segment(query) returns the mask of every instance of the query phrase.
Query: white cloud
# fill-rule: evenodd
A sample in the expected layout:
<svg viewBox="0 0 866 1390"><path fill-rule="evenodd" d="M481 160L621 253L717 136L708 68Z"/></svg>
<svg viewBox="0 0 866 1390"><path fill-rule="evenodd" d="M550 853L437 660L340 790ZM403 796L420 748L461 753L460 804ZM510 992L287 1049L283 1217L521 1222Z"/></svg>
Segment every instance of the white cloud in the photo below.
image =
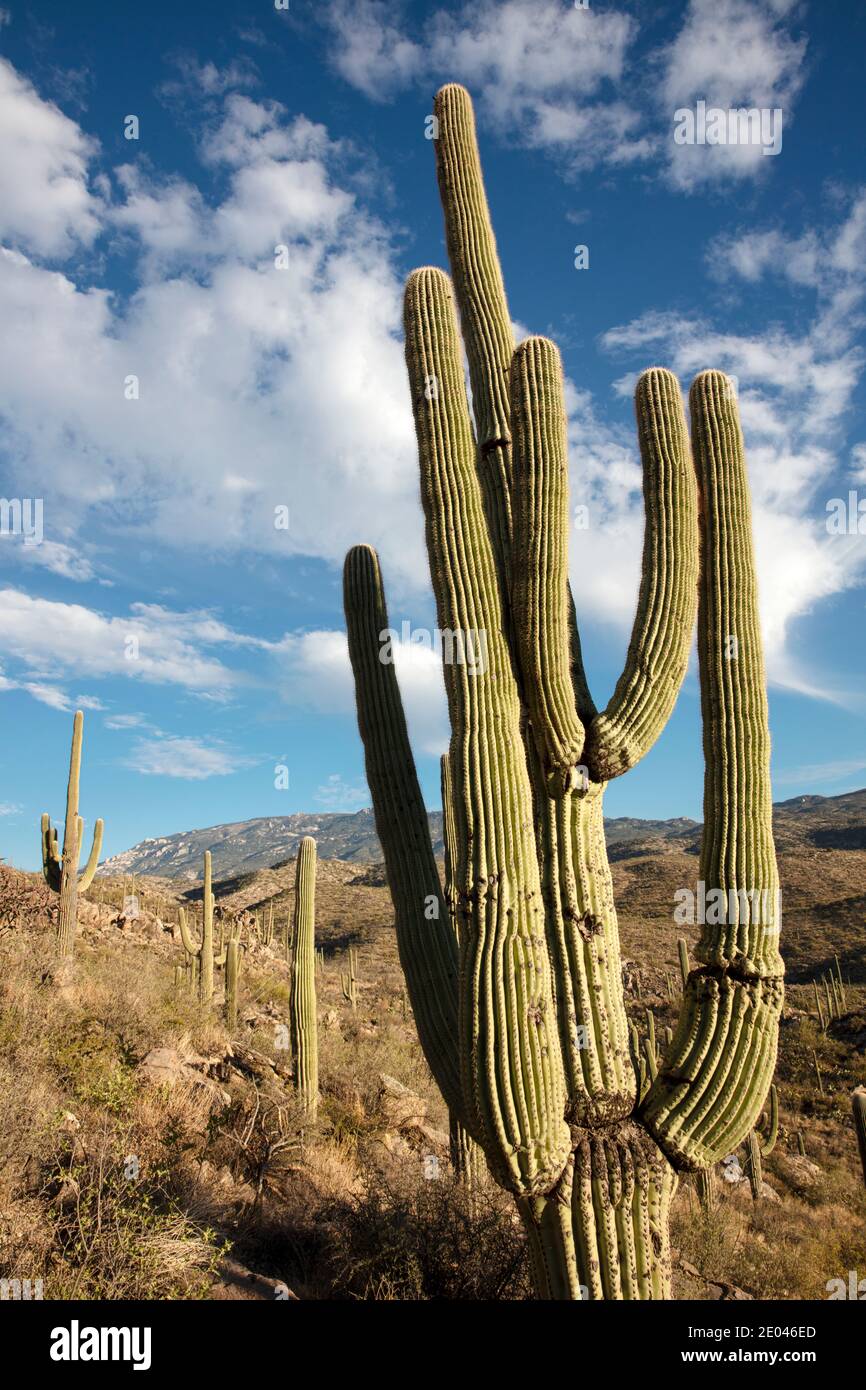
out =
<svg viewBox="0 0 866 1390"><path fill-rule="evenodd" d="M843 759L816 764L812 764L773 774L774 784L782 785L795 784L799 786L838 781L856 776L866 769L866 756L852 759Z"/></svg>
<svg viewBox="0 0 866 1390"><path fill-rule="evenodd" d="M137 713L121 713L108 716L104 722L106 728L115 731L124 731L143 727L147 725L147 721L144 715Z"/></svg>
<svg viewBox="0 0 866 1390"><path fill-rule="evenodd" d="M302 117L289 121L280 106L232 93L203 144L203 152L226 173L225 196L211 207L186 180L155 178L125 165L118 173L119 201L102 216L106 233L131 238L140 249L142 285L127 305L98 285L83 289L71 275L46 270L15 250L0 256L0 370L4 383L0 444L17 479L46 498L46 512L64 516L66 550L45 551L56 569L74 570L71 535L84 519L110 515L115 536L124 524L170 543L278 555L313 555L338 564L351 544L364 539L377 545L400 585L420 585L425 574L422 522L417 509L417 468L400 339L402 286L385 233L340 179L350 155L320 127ZM292 529L276 530L273 510L288 505ZM139 399L126 399L124 384L129 375L138 377ZM275 268L275 247L288 246L288 269ZM23 243L40 239L35 216ZM40 101L29 87L25 105Z"/></svg>
<svg viewBox="0 0 866 1390"><path fill-rule="evenodd" d="M793 116L794 104L805 78L806 41L791 34L783 23L798 7L794 0L771 0L771 4L755 5L752 0L690 0L684 23L676 37L661 56L663 66L658 99L669 124L666 142L670 177L675 186L688 191L712 182L767 174L783 154L767 158L757 144L714 145L675 145L673 137L675 111L703 99L708 106L726 110L741 108L782 108L783 133Z"/></svg>
<svg viewBox="0 0 866 1390"><path fill-rule="evenodd" d="M131 769L145 775L164 776L188 780L204 780L211 777L228 775L249 764L249 759L235 754L220 746L193 737L178 737L161 734L156 737L139 739L134 746L126 764Z"/></svg>
<svg viewBox="0 0 866 1390"><path fill-rule="evenodd" d="M371 795L364 781L347 783L340 773L333 773L327 777L326 781L318 787L314 796L315 802L330 811L353 811L371 804Z"/></svg>
<svg viewBox="0 0 866 1390"><path fill-rule="evenodd" d="M274 651L279 660L281 672L280 688L286 700L327 713L353 713L355 709L354 687L345 633L336 631L318 631L300 635L288 634ZM429 646L399 639L393 643L395 664L410 735L417 750L426 754L439 755L448 748L449 732L441 657L432 649L432 635ZM392 629L400 633L403 623L391 614Z"/></svg>
<svg viewBox="0 0 866 1390"><path fill-rule="evenodd" d="M24 809L18 804L5 802L0 804L0 817L15 817Z"/></svg>
<svg viewBox="0 0 866 1390"><path fill-rule="evenodd" d="M24 564L42 567L62 577L78 582L83 582L94 578L94 569L89 559L77 549L65 543L44 539L37 544L26 544L23 537L3 536L0 546L0 558L10 560L17 565Z"/></svg>
<svg viewBox="0 0 866 1390"><path fill-rule="evenodd" d="M572 167L587 167L599 162L623 163L646 157L650 148L640 110L603 89L621 79L636 25L627 15L564 4L559 0L481 0L454 11L439 9L427 16L418 43L400 29L401 13L377 0L334 0L325 14L334 36L333 60L344 78L375 101L386 100L417 79L461 81L478 93L481 117L502 135L529 147L556 151Z"/></svg>
<svg viewBox="0 0 866 1390"><path fill-rule="evenodd" d="M423 63L423 48L404 35L392 21L397 6L377 0L336 0L329 8L328 19L335 38L332 59L338 71L348 82L374 101L386 100L396 90L406 85L420 73Z"/></svg>
<svg viewBox="0 0 866 1390"><path fill-rule="evenodd" d="M840 492L839 456L845 425L862 373L865 357L855 344L866 287L866 262L848 253L863 234L865 195L855 197L841 225L790 239L781 232L748 231L719 238L710 246L709 259L718 274L752 285L770 274L781 275L816 297L812 321L799 333L773 328L759 334L720 332L704 319L675 313L648 313L603 335L603 345L615 351L648 353L671 364L686 385L699 370L714 366L739 378L738 398L749 459L762 619L769 677L773 681L808 694L848 703L857 697L837 686L832 676L814 674L808 662L791 655L794 623L825 600L860 583L866 573L866 554L860 536L828 534L827 503ZM636 495L630 507L617 511L623 528L640 504Z"/></svg>
<svg viewBox="0 0 866 1390"><path fill-rule="evenodd" d="M0 58L0 127L3 131L3 145L0 160L0 237L30 253L48 257L64 257L80 245L89 246L99 231L101 204L88 187L88 166L97 146L54 104L44 101L6 59Z"/></svg>
<svg viewBox="0 0 866 1390"><path fill-rule="evenodd" d="M677 146L674 141L674 112L703 98L709 106L783 108L783 134L804 79L806 43L786 27L799 6L796 0L771 0L760 7L751 0L690 0L674 40L660 49L638 45L639 23L629 14L549 0L479 0L454 9L434 8L415 37L408 37L400 8L369 0L333 0L324 15L333 35L332 59L343 77L373 100L383 101L414 82L461 81L474 91L481 119L505 139L552 153L569 173L596 165L659 161L674 184L686 191L713 181L768 173L772 162L756 146Z"/></svg>
<svg viewBox="0 0 866 1390"><path fill-rule="evenodd" d="M0 652L19 663L36 678L24 686L34 695L59 708L69 707L67 697L52 693L44 678L79 676L99 677L122 676L159 684L173 683L204 695L221 696L247 678L206 653L211 645L250 645L254 640L230 631L206 613L172 613L156 605L134 604L128 617L108 617L81 605L36 598L9 587L0 592Z"/></svg>

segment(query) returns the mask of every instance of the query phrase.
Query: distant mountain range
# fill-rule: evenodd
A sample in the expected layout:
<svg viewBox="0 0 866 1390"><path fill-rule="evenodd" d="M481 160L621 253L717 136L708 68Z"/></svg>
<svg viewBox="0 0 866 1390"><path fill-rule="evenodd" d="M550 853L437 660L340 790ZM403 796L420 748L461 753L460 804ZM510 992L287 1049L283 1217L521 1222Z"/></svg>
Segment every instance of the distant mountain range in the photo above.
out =
<svg viewBox="0 0 866 1390"><path fill-rule="evenodd" d="M305 835L315 836L321 858L373 863L382 857L371 808L351 814L296 814L280 817L264 817L146 840L105 861L99 872L108 875L148 875L193 882L201 879L203 851L212 851L215 877L222 878L277 866L294 857L299 840ZM866 849L866 789L835 797L802 796L774 805L774 827L779 850L794 850L799 843L817 848ZM674 848L696 853L700 843L700 823L686 818L653 821L623 816L604 821L610 859L647 855ZM429 819L435 853L442 853L442 813L430 812Z"/></svg>

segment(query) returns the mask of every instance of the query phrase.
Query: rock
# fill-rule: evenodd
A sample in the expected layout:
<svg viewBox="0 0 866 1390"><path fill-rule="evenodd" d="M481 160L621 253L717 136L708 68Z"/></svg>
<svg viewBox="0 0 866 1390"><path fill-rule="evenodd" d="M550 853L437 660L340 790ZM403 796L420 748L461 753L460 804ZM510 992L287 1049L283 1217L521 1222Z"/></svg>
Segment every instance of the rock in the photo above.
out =
<svg viewBox="0 0 866 1390"><path fill-rule="evenodd" d="M208 1065L203 1059L192 1056L184 1057L174 1048L157 1048L151 1050L139 1065L138 1070L143 1079L155 1085L164 1085L170 1088L181 1082L203 1088L210 1093L213 1103L229 1104L231 1098L215 1082L198 1070L196 1064Z"/></svg>
<svg viewBox="0 0 866 1390"><path fill-rule="evenodd" d="M428 1148L447 1153L450 1149L450 1136L445 1132L437 1129L426 1122L413 1127L413 1134L418 1136Z"/></svg>
<svg viewBox="0 0 866 1390"><path fill-rule="evenodd" d="M379 1078L381 1087L378 1100L379 1110L386 1123L393 1129L398 1129L423 1125L427 1115L427 1103L392 1076L382 1073Z"/></svg>
<svg viewBox="0 0 866 1390"><path fill-rule="evenodd" d="M283 1281L267 1276L254 1273L238 1262L225 1256L218 1267L216 1283L211 1287L209 1295L211 1299L219 1301L298 1301L297 1296Z"/></svg>
<svg viewBox="0 0 866 1390"><path fill-rule="evenodd" d="M322 1016L322 1024L327 1029L332 1029L338 1026L339 1022L339 1016L336 1010L332 1009L327 1009Z"/></svg>
<svg viewBox="0 0 866 1390"><path fill-rule="evenodd" d="M777 1192L764 1180L761 1186L761 1198L775 1204L781 1204L781 1198Z"/></svg>
<svg viewBox="0 0 866 1390"><path fill-rule="evenodd" d="M773 1157L774 1165L786 1183L795 1190L814 1189L822 1177L822 1169L810 1159L798 1154L791 1155L782 1153L777 1150Z"/></svg>

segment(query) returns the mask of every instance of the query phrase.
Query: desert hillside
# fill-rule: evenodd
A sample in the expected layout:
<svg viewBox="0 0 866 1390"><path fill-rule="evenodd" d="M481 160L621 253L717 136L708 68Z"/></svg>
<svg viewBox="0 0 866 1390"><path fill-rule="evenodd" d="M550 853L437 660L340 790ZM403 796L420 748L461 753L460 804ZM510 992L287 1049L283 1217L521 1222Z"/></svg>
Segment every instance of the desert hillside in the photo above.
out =
<svg viewBox="0 0 866 1390"><path fill-rule="evenodd" d="M294 861L283 853L271 867L233 870L214 882L218 933L239 933L243 948L237 1020L228 1024L219 971L212 1008L201 1005L185 974L178 911L200 933L201 887L179 876L102 874L81 901L74 961L57 966L51 946L58 899L40 877L0 865L0 1278L43 1278L47 1298L526 1298L530 1290L523 1239L509 1201L488 1181L457 1182L450 1167L448 1117L420 1051L397 957L391 904L381 865L374 859L320 857L317 872L316 935L321 1104L314 1122L298 1108L284 1039L289 975L286 934L294 908ZM753 1196L745 1147L716 1173L711 1202L685 1177L674 1208L674 1291L679 1298L827 1298L827 1281L866 1266L866 1196L851 1114L850 1091L866 1081L866 792L843 797L799 799L776 807L788 989L777 1072L778 1138L763 1160L763 1183ZM681 995L677 938L694 943L698 929L673 922L674 893L697 879L697 829L692 823L633 823L611 844L629 1014L644 1038L651 1018L661 1049Z"/></svg>

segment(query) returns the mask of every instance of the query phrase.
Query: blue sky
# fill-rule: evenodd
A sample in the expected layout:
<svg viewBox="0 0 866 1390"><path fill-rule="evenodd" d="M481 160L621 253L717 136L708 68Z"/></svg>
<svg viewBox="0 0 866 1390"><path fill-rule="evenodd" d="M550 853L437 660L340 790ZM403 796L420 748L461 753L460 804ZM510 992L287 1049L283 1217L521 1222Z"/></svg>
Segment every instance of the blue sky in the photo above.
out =
<svg viewBox="0 0 866 1390"><path fill-rule="evenodd" d="M595 701L607 701L624 658L636 592L643 520L630 391L637 371L656 362L673 367L686 389L697 370L713 365L737 376L754 497L777 797L845 792L866 782L863 631L866 534L827 530L831 499L866 499L863 330L866 254L865 9L797 0L702 0L579 7L555 0L429 5L292 1L288 13L269 3L12 3L0 10L0 460L4 498L43 499L43 543L0 536L0 855L26 868L38 865L38 814L62 815L72 709L86 708L82 813L106 818L106 854L183 828L295 811L353 810L369 803L353 711L340 600L341 557L354 541L375 543L382 557L393 625L434 626L400 335L401 283L414 264L446 263L432 152L424 128L439 82L462 80L476 99L480 141L512 314L519 331L551 334L563 349L572 444L572 503L588 506L590 526L572 537L572 578ZM701 816L702 772L697 682L692 669L668 729L641 766L609 787L608 815ZM447 734L441 680L433 656L416 645L397 661L428 805L438 806L438 755ZM697 104L782 110L782 150L769 158L758 147L676 145L674 111ZM589 246L589 269L575 270L575 246ZM277 765L289 768L289 789L275 787Z"/></svg>

